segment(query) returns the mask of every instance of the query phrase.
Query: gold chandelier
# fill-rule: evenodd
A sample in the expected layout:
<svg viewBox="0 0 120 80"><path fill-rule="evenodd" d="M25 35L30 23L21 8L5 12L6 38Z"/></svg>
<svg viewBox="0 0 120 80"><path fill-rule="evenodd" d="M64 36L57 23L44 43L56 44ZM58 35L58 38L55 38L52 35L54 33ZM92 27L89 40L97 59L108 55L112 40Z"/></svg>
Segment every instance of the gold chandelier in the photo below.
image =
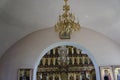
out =
<svg viewBox="0 0 120 80"><path fill-rule="evenodd" d="M61 15L59 15L59 21L58 21L56 25L55 23L55 31L58 32L61 39L70 39L70 34L75 31L80 30L80 26L79 22L74 21L76 20L74 15L73 14L69 12L70 8L70 7L67 3L68 0L64 0L65 4L63 7L63 10L65 12Z"/></svg>

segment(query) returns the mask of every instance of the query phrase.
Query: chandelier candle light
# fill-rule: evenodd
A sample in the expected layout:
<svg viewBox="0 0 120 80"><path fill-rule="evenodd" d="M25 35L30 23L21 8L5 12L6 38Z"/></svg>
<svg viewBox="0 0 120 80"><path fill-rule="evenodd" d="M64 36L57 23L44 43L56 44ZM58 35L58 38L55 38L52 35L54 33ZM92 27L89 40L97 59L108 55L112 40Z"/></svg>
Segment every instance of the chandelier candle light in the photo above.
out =
<svg viewBox="0 0 120 80"><path fill-rule="evenodd" d="M58 21L56 25L55 23L55 31L58 32L61 39L70 39L70 34L75 31L80 30L80 26L79 22L77 22L75 21L75 17L72 13L68 12L70 11L70 7L67 3L68 0L64 0L65 4L63 7L63 9L64 13L61 15L59 15L59 21Z"/></svg>

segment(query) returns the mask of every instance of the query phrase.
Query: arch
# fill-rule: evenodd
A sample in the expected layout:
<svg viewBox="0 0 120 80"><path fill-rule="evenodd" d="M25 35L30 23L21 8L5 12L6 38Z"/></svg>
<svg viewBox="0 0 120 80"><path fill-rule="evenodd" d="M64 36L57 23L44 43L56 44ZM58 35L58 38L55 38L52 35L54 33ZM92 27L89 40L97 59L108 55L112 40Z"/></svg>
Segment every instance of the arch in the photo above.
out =
<svg viewBox="0 0 120 80"><path fill-rule="evenodd" d="M33 80L36 80L37 67L38 67L40 61L45 54L52 49L56 47L61 46L67 45L76 47L77 48L83 50L81 51L85 51L83 52L88 55L88 56L91 60L92 61L95 68L96 75L96 79L99 80L100 80L100 76L99 67L94 57L91 53L90 51L89 51L84 47L79 44L72 42L60 42L53 44L48 47L42 51L37 62L36 63L34 70L34 72L33 77L34 75Z"/></svg>

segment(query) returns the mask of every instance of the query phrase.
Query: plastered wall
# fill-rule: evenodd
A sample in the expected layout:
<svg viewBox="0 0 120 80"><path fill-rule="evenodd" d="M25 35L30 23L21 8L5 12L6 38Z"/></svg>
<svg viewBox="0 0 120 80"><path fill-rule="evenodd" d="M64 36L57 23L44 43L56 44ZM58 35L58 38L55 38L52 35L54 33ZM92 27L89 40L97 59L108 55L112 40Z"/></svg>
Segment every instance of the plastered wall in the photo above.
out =
<svg viewBox="0 0 120 80"><path fill-rule="evenodd" d="M119 65L120 63L120 47L115 43L111 40L104 36L98 33L91 30L85 28L81 28L81 30L73 33L70 40L60 40L57 33L54 30L54 28L50 28L48 29L40 30L32 33L28 35L22 39L20 40L10 48L7 50L5 54L1 57L0 62L0 80L17 80L17 72L19 68L31 68L35 69L36 65L40 59L41 56L42 58L41 52L47 48L51 45L56 44L54 43L65 42L73 42L79 45L81 45L91 52L95 60L98 65L98 66L109 65ZM35 80L35 78L33 79Z"/></svg>

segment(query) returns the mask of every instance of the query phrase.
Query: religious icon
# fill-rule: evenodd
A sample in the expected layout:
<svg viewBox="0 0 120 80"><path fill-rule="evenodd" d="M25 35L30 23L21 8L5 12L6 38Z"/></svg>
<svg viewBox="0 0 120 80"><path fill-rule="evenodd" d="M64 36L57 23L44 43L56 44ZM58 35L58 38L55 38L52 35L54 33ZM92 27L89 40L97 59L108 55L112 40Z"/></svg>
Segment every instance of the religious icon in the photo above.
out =
<svg viewBox="0 0 120 80"><path fill-rule="evenodd" d="M18 80L32 80L32 76L33 70L31 69L19 69L18 72Z"/></svg>
<svg viewBox="0 0 120 80"><path fill-rule="evenodd" d="M112 67L110 66L100 66L100 68L101 80L114 80L113 76Z"/></svg>
<svg viewBox="0 0 120 80"><path fill-rule="evenodd" d="M113 67L114 79L116 80L120 80L120 65L113 65L115 66L111 66Z"/></svg>

